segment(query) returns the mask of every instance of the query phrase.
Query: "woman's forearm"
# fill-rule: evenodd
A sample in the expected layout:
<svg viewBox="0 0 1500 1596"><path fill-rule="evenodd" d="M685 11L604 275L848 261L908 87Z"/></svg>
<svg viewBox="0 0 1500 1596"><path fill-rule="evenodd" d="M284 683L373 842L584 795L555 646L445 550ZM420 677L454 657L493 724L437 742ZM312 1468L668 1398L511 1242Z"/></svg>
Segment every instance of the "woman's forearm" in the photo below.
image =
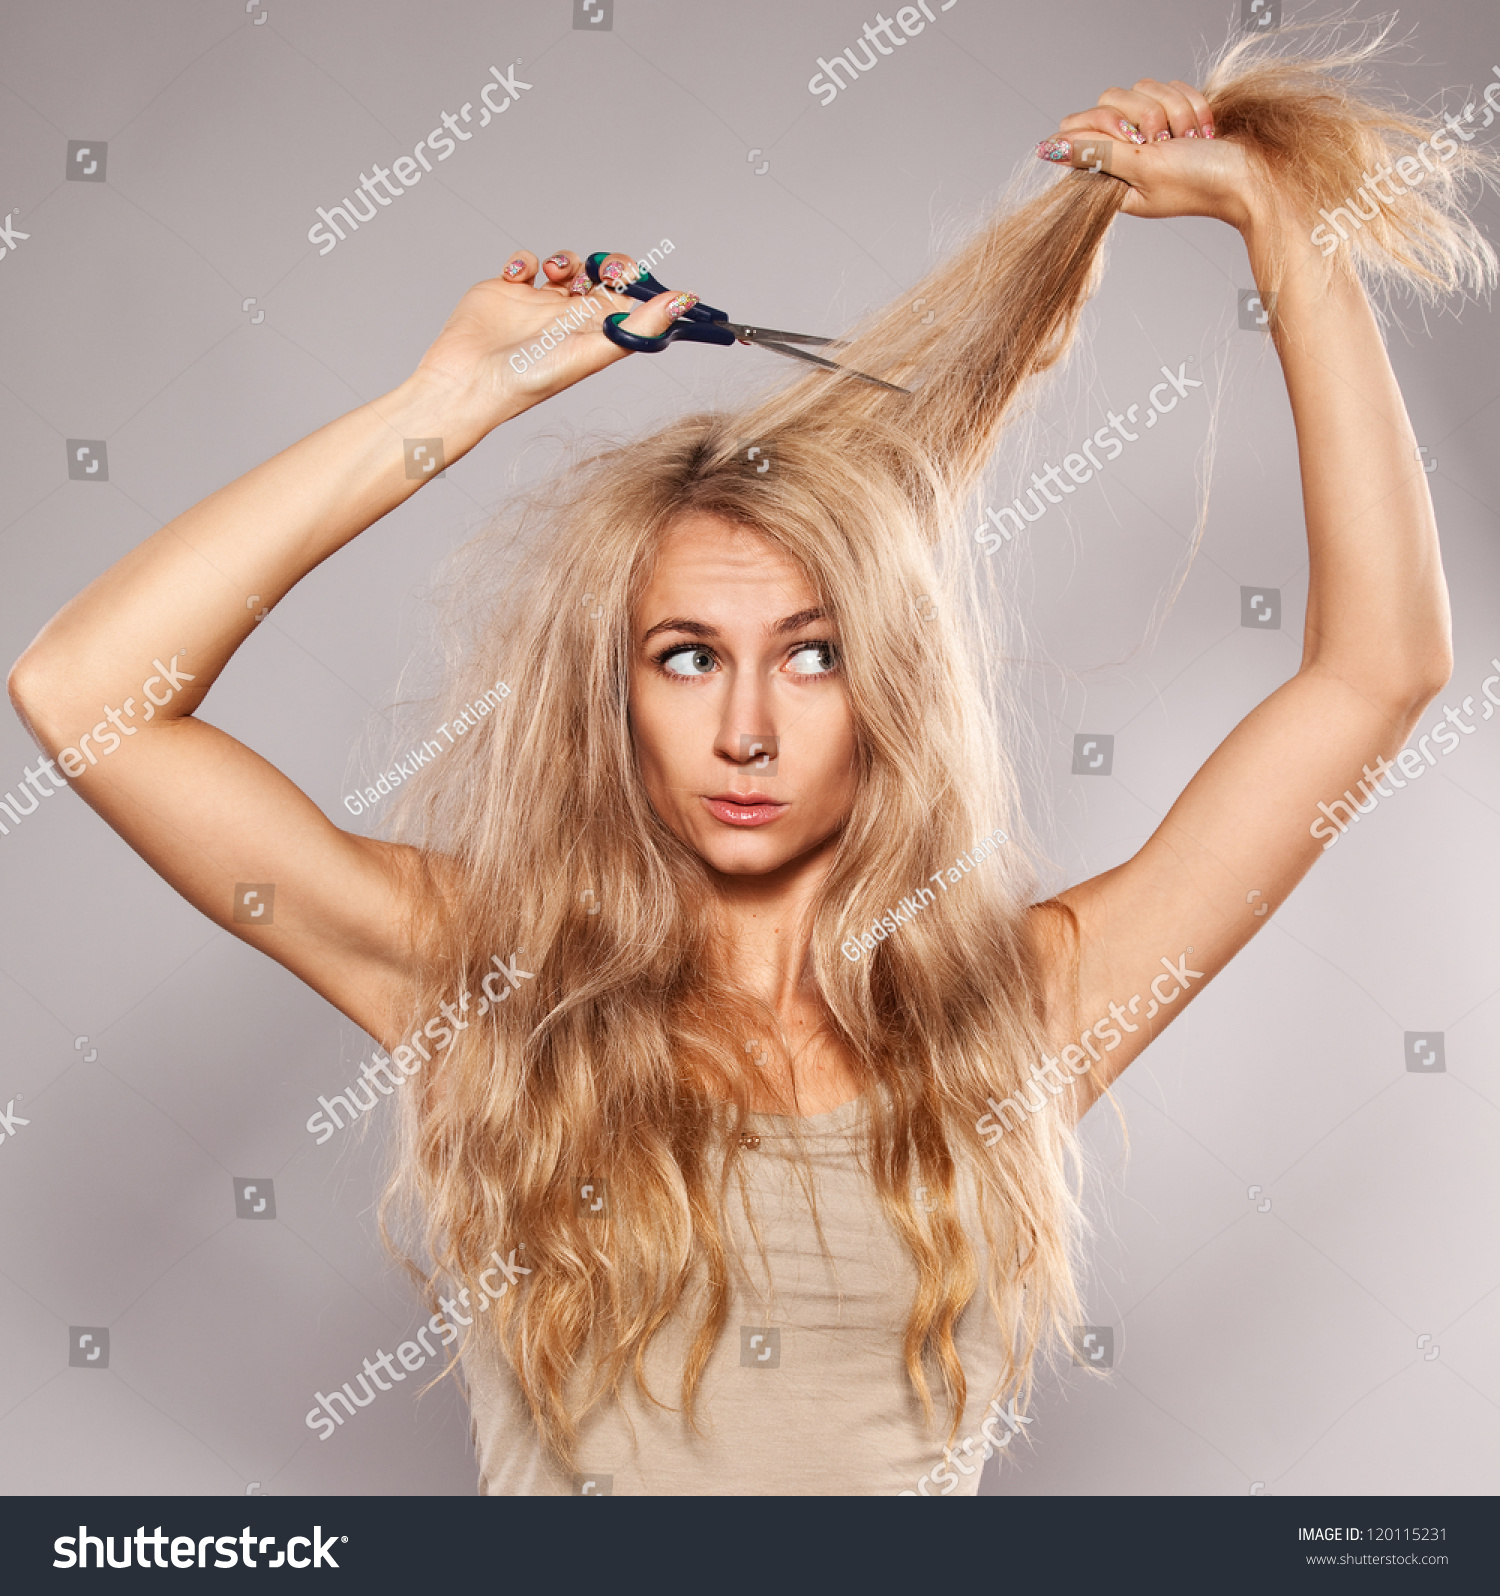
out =
<svg viewBox="0 0 1500 1596"><path fill-rule="evenodd" d="M180 656L181 670L192 675L165 707L149 711L158 722L193 712L224 665L261 616L314 567L411 495L427 477L408 474L407 441L440 439L444 464L451 464L507 416L493 395L463 389L423 370L385 395L333 421L187 510L112 566L54 616L18 662L11 676L12 696L40 739L56 748L98 721L104 706L123 707L155 669L154 662Z"/></svg>
<svg viewBox="0 0 1500 1596"><path fill-rule="evenodd" d="M1309 552L1309 580L1303 666L1330 670L1370 697L1393 704L1425 702L1451 671L1448 600L1433 508L1410 420L1366 294L1353 274L1331 268L1310 241L1304 218L1282 215L1278 219L1285 256L1271 324L1284 372L1296 430ZM1263 214L1243 228L1257 282L1267 281L1273 219Z"/></svg>

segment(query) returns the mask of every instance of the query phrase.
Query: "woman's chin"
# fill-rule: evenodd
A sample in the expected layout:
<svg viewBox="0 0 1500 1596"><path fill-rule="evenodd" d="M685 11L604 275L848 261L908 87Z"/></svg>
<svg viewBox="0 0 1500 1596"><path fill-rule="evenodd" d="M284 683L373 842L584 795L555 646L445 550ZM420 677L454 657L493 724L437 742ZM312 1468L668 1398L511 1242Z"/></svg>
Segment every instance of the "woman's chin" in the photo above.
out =
<svg viewBox="0 0 1500 1596"><path fill-rule="evenodd" d="M758 876L772 873L796 857L799 850L771 837L744 834L696 840L695 849L707 865L716 872L729 876Z"/></svg>

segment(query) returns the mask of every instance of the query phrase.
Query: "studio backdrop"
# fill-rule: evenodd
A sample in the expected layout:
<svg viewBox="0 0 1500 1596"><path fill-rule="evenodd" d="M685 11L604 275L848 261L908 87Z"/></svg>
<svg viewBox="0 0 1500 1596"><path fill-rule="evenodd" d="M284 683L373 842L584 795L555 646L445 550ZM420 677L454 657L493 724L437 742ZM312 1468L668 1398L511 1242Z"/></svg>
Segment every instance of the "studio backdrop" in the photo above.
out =
<svg viewBox="0 0 1500 1596"><path fill-rule="evenodd" d="M462 292L522 249L621 250L737 317L831 334L899 295L992 206L1061 117L1142 76L1189 78L1232 29L1291 21L1265 0L1154 0L1148 5L942 0L911 8L864 72L827 68L881 16L863 0L705 7L680 0L217 0L8 4L0 62L1 654L9 663L69 596L201 497L406 376ZM1474 1493L1500 1490L1500 961L1494 897L1500 877L1500 334L1488 305L1396 306L1388 336L1436 504L1454 607L1456 671L1421 725L1423 771L1329 834L1319 865L1194 1007L1127 1073L1116 1094L1130 1142L1107 1104L1085 1120L1093 1240L1074 1357L1041 1384L1019 1437L984 1468L983 1493ZM392 1103L351 1124L336 1104L374 1045L289 974L197 915L68 791L47 787L22 724L0 719L0 1490L11 1493L472 1493L476 1474L461 1395L411 1377L323 1435L308 1412L428 1317L382 1250L373 1220ZM1121 220L1070 366L1031 402L996 459L971 552L1018 608L999 618L1034 740L1026 796L1054 889L1127 859L1229 728L1298 667L1307 570L1291 413L1239 236L1217 222ZM458 463L415 457L429 483L265 616L201 712L276 764L344 827L376 834L413 752L441 760L455 729L411 719L432 681L444 561L578 437L628 434L784 375L766 351L684 346L627 360L511 423ZM1500 24L1486 0L1421 0L1391 78L1433 122L1500 145ZM1000 510L1102 428L1121 441L1100 469L1015 525ZM1474 215L1496 236L1493 196Z"/></svg>

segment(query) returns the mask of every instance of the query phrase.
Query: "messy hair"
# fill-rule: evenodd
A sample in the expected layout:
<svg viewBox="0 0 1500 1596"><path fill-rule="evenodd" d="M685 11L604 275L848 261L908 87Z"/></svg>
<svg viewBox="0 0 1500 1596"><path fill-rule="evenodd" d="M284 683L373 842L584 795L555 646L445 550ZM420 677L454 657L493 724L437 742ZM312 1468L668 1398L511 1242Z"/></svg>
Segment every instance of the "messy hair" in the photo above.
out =
<svg viewBox="0 0 1500 1596"><path fill-rule="evenodd" d="M711 872L653 813L638 775L627 713L632 610L664 536L689 513L751 532L801 569L841 636L841 669L857 734L858 790L811 916L811 973L871 1111L866 1158L883 1209L916 1267L903 1361L929 1421L940 1391L955 1435L967 1395L953 1330L967 1302L984 1293L1005 1355L1000 1390L1027 1401L1037 1357L1080 1320L1076 1277L1082 1220L1074 1133L1064 1113L1034 1113L986 1149L974 1129L988 1097L1019 1091L1043 1049L1048 1025L1037 924L1070 934L1062 912L1040 914L999 706L1008 686L973 595L972 502L1018 394L1064 357L1102 269L1106 235L1129 190L1106 172L1045 173L1032 196L1010 201L911 291L854 330L840 360L910 390L904 394L817 371L740 409L692 416L594 454L534 493L477 546L471 572L505 570L505 589L483 595L483 626L447 688L460 706L504 675L512 694L406 791L396 830L435 865L422 945L439 950L409 1000L416 1025L516 952L534 978L478 1013L402 1101L404 1142L382 1214L416 1224L399 1248L433 1293L524 1244L529 1277L476 1318L464 1341L509 1363L545 1443L570 1459L583 1412L643 1379L645 1348L674 1314L696 1323L678 1395L689 1422L702 1372L729 1315L734 1261L723 1211L758 1076L745 1041L776 1036L776 1017L737 986L720 945ZM1365 82L1384 33L1345 46L1285 30L1223 50L1204 83L1220 139L1243 142L1261 173L1313 214L1359 189L1363 174L1415 148L1424 126ZM1477 161L1468 148L1358 232L1326 269L1368 271L1430 293L1485 281L1495 260L1459 207L1459 180ZM1012 839L970 878L856 961L839 946L998 828ZM581 1217L574 1193L601 1178L610 1192L607 1217ZM976 1193L984 1252L959 1222L963 1191Z"/></svg>

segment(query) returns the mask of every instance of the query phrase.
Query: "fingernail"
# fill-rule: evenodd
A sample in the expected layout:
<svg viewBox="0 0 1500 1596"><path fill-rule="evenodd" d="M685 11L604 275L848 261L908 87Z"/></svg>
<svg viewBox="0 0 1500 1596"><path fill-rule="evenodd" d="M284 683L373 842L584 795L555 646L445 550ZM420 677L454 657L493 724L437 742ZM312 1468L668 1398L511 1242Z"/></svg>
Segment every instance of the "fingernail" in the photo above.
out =
<svg viewBox="0 0 1500 1596"><path fill-rule="evenodd" d="M1203 126L1202 135L1206 138L1213 138L1216 136L1214 126L1210 123Z"/></svg>
<svg viewBox="0 0 1500 1596"><path fill-rule="evenodd" d="M1184 137L1192 138L1199 136L1197 128L1190 128L1185 131Z"/></svg>
<svg viewBox="0 0 1500 1596"><path fill-rule="evenodd" d="M1038 144L1035 151L1039 158L1055 162L1066 162L1071 158L1072 148L1070 141L1064 138L1050 138Z"/></svg>
<svg viewBox="0 0 1500 1596"><path fill-rule="evenodd" d="M526 264L524 258L518 256L510 261L505 267L502 275L509 280L520 276L524 272Z"/></svg>
<svg viewBox="0 0 1500 1596"><path fill-rule="evenodd" d="M568 285L569 292L573 294L585 294L593 285L587 273L579 273Z"/></svg>
<svg viewBox="0 0 1500 1596"><path fill-rule="evenodd" d="M617 260L610 260L604 264L600 271L601 279L609 283L615 283L627 276L627 269L623 263Z"/></svg>
<svg viewBox="0 0 1500 1596"><path fill-rule="evenodd" d="M670 316L675 319L682 316L700 301L698 295L690 293L677 293L666 304L665 309Z"/></svg>
<svg viewBox="0 0 1500 1596"><path fill-rule="evenodd" d="M1165 130L1155 135L1155 141L1162 141L1169 140L1172 136L1169 130Z"/></svg>
<svg viewBox="0 0 1500 1596"><path fill-rule="evenodd" d="M1121 131L1134 143L1142 144L1147 141L1136 125L1122 118L1118 124Z"/></svg>
<svg viewBox="0 0 1500 1596"><path fill-rule="evenodd" d="M545 264L560 269L566 269L569 263L566 253L558 253L549 259Z"/></svg>

